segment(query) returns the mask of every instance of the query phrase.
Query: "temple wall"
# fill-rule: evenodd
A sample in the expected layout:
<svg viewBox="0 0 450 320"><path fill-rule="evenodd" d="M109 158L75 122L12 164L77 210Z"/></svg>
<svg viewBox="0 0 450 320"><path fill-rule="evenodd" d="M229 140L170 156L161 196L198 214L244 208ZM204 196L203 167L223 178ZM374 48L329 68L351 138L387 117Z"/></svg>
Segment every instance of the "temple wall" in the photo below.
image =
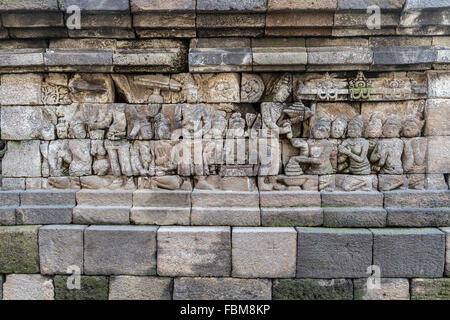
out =
<svg viewBox="0 0 450 320"><path fill-rule="evenodd" d="M448 1L356 1L338 0L314 1L314 12L306 1L269 0L245 1L184 0L180 1L111 0L99 2L63 0L23 0L14 2L0 1L0 99L1 127L0 256L0 298L6 299L377 299L450 299L450 49ZM375 3L381 11L381 28L369 28L367 7ZM71 4L81 9L81 29L69 28ZM80 277L81 288L71 288L74 275ZM373 276L382 284L371 290Z"/></svg>

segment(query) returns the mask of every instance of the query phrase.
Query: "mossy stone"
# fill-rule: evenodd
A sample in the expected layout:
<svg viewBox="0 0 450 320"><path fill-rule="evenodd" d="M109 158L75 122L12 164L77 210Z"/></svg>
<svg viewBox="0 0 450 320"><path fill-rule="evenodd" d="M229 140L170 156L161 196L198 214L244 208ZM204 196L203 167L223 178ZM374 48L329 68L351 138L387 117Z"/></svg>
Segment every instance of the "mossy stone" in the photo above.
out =
<svg viewBox="0 0 450 320"><path fill-rule="evenodd" d="M55 288L55 300L107 300L109 292L109 282L108 277L98 276L81 276L80 284L82 288L78 289L68 289L67 283L69 276L55 276L54 280Z"/></svg>
<svg viewBox="0 0 450 320"><path fill-rule="evenodd" d="M413 279L411 285L412 288L411 293L411 300L450 300L450 278L443 278L441 279Z"/></svg>
<svg viewBox="0 0 450 320"><path fill-rule="evenodd" d="M274 282L273 293L273 299L276 300L353 300L353 285L351 280L345 279L324 280L316 279L282 279Z"/></svg>
<svg viewBox="0 0 450 320"><path fill-rule="evenodd" d="M10 227L0 227L0 273L7 274L28 274L39 273L38 235L39 226L14 226Z"/></svg>

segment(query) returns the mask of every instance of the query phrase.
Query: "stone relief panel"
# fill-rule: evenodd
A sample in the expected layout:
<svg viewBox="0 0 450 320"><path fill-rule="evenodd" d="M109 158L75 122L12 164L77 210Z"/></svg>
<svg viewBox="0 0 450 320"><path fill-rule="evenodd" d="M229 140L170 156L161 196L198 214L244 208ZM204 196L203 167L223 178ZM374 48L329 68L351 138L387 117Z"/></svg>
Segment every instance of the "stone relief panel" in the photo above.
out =
<svg viewBox="0 0 450 320"><path fill-rule="evenodd" d="M313 73L296 74L284 73L144 74L75 74L71 75L51 73L40 77L38 105L14 105L12 98L1 109L1 139L9 142L2 152L7 160L4 176L8 178L33 177L29 185L53 188L127 188L189 190L198 185L197 189L220 190L221 178L239 182L251 177L260 190L357 191L443 188L447 185L445 173L429 171L429 138L424 134L426 106L426 77L420 72L361 73ZM25 143L39 142L40 170L35 159L32 176L28 167L13 171L11 163L30 147L17 147L11 142Z"/></svg>

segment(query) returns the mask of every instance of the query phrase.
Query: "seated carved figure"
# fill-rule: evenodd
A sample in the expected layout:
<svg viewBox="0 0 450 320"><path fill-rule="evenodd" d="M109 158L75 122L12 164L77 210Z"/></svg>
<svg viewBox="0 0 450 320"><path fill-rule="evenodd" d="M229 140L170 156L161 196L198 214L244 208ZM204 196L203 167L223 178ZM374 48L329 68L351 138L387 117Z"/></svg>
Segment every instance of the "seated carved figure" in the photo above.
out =
<svg viewBox="0 0 450 320"><path fill-rule="evenodd" d="M391 116L383 125L383 137L388 139L380 139L374 149L370 157L370 161L374 163L373 168L376 171L385 174L403 174L403 170L401 157L403 152L403 141L399 139L401 128L401 122L399 118L395 116Z"/></svg>
<svg viewBox="0 0 450 320"><path fill-rule="evenodd" d="M422 138L420 137L424 122L412 116L405 119L403 123L403 131L402 129L403 136L409 138L404 140L404 149L402 157L403 163L404 171L408 173L424 173L425 171L426 164L427 142L426 138Z"/></svg>
<svg viewBox="0 0 450 320"><path fill-rule="evenodd" d="M334 148L333 143L326 139L330 137L331 121L328 117L324 116L316 120L311 130L312 137L318 140L310 140L306 141L299 139L291 139L291 144L300 150L300 156L295 156L290 158L285 170L286 175L299 175L303 173L301 166L305 164L309 166L305 173L312 174L330 174L334 172L331 162L331 158L334 154L333 153Z"/></svg>
<svg viewBox="0 0 450 320"><path fill-rule="evenodd" d="M348 138L342 142L338 149L338 170L343 173L364 174L370 174L370 164L368 158L369 141L363 138L362 137L363 128L364 124L360 115L353 118L349 123L347 133Z"/></svg>

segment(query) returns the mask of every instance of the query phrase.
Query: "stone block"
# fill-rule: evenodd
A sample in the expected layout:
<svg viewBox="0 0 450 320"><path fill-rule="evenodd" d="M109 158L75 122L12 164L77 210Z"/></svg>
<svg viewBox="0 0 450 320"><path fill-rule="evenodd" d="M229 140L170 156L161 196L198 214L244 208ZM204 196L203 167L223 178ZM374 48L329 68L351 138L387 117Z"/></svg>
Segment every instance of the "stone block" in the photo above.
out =
<svg viewBox="0 0 450 320"><path fill-rule="evenodd" d="M232 234L232 273L233 277L244 278L286 278L295 277L296 253L297 234L294 228L250 228L238 227L233 229Z"/></svg>
<svg viewBox="0 0 450 320"><path fill-rule="evenodd" d="M12 207L21 205L20 204L20 192L10 191L4 191L0 192L0 206L3 207L12 206Z"/></svg>
<svg viewBox="0 0 450 320"><path fill-rule="evenodd" d="M305 227L314 226L319 226L323 224L323 215L322 211L320 207L316 207L298 208L293 207L291 208L261 208L261 225L265 227L284 227L307 226Z"/></svg>
<svg viewBox="0 0 450 320"><path fill-rule="evenodd" d="M73 208L73 223L80 224L123 224L130 224L130 211L131 207L125 206L89 206L81 205Z"/></svg>
<svg viewBox="0 0 450 320"><path fill-rule="evenodd" d="M373 264L381 267L381 277L442 277L444 271L445 249L445 240L444 233L436 229L428 228L422 229L371 229L374 235Z"/></svg>
<svg viewBox="0 0 450 320"><path fill-rule="evenodd" d="M29 74L4 74L0 76L0 103L2 106L7 105L36 105L40 103L42 75L38 74Z"/></svg>
<svg viewBox="0 0 450 320"><path fill-rule="evenodd" d="M15 227L0 227L0 273L6 274L13 273L24 273L28 274L33 273L39 273L38 235L38 230L40 226L19 226Z"/></svg>
<svg viewBox="0 0 450 320"><path fill-rule="evenodd" d="M321 192L321 203L322 207L383 207L383 193L379 192Z"/></svg>
<svg viewBox="0 0 450 320"><path fill-rule="evenodd" d="M9 68L22 67L25 69L31 67L35 67L38 71L39 69L38 67L44 66L44 49L24 49L2 50L0 48L0 68L7 70Z"/></svg>
<svg viewBox="0 0 450 320"><path fill-rule="evenodd" d="M368 288L368 281L373 281L366 279L354 279L353 283L354 285L354 299L357 300L409 300L410 296L410 288L408 279L396 278L380 278L380 288Z"/></svg>
<svg viewBox="0 0 450 320"><path fill-rule="evenodd" d="M139 207L133 206L131 209L130 220L133 224L142 225L190 225L191 207L162 207L158 206L154 207Z"/></svg>
<svg viewBox="0 0 450 320"><path fill-rule="evenodd" d="M26 141L16 142L8 141L7 150L2 161L2 175L5 177L41 177L41 164L40 141L34 140L32 141Z"/></svg>
<svg viewBox="0 0 450 320"><path fill-rule="evenodd" d="M196 190L191 193L192 205L194 207L259 207L259 192L248 192L226 191L210 191Z"/></svg>
<svg viewBox="0 0 450 320"><path fill-rule="evenodd" d="M6 277L6 280L3 286L3 300L54 300L54 288L53 283L51 278L44 276L38 275L11 274Z"/></svg>
<svg viewBox="0 0 450 320"><path fill-rule="evenodd" d="M75 206L75 191L71 190L34 190L20 193L20 200L22 206L47 206L58 205Z"/></svg>
<svg viewBox="0 0 450 320"><path fill-rule="evenodd" d="M16 209L16 215L17 223L20 224L30 225L37 224L68 224L72 223L72 218L73 206L61 206L21 206Z"/></svg>
<svg viewBox="0 0 450 320"><path fill-rule="evenodd" d="M25 187L26 179L24 178L9 178L3 177L1 182L2 186L2 190L7 190L5 191L12 190L16 191L19 190L25 190L26 186Z"/></svg>
<svg viewBox="0 0 450 320"><path fill-rule="evenodd" d="M28 140L32 139L53 140L55 139L55 121L51 115L55 116L53 107L41 107L11 106L2 108L1 113L1 123L2 131L1 136L3 140Z"/></svg>
<svg viewBox="0 0 450 320"><path fill-rule="evenodd" d="M450 123L446 120L450 118L450 99L428 99L427 102L425 114L426 115L425 122L425 134L428 136L450 136Z"/></svg>
<svg viewBox="0 0 450 320"><path fill-rule="evenodd" d="M99 2L88 0L58 0L60 5L60 10L66 11L69 6L75 5L79 7L83 11L114 11L112 12L121 11L130 11L129 1L117 0L104 0Z"/></svg>
<svg viewBox="0 0 450 320"><path fill-rule="evenodd" d="M450 72L437 72L431 71L427 72L428 80L428 98L450 98L450 90L447 89L450 87Z"/></svg>
<svg viewBox="0 0 450 320"><path fill-rule="evenodd" d="M267 38L263 39L252 39L253 71L300 71L304 70L307 63L307 55L305 47L305 40L301 38L297 39L287 38L283 39L273 38Z"/></svg>
<svg viewBox="0 0 450 320"><path fill-rule="evenodd" d="M210 226L259 226L261 223L259 207L252 208L246 207L233 207L229 208L225 207L193 207L191 211L191 225Z"/></svg>
<svg viewBox="0 0 450 320"><path fill-rule="evenodd" d="M197 0L197 12L206 11L242 11L261 12L265 12L267 7L267 0L229 0L225 1L209 0Z"/></svg>
<svg viewBox="0 0 450 320"><path fill-rule="evenodd" d="M394 46L390 47L372 47L374 63L378 65L389 65L418 64L431 63L435 62L437 54L436 50L432 47L427 46L413 47L405 47Z"/></svg>
<svg viewBox="0 0 450 320"><path fill-rule="evenodd" d="M49 11L45 12L41 12L37 11L37 12L8 13L4 13L1 15L3 27L14 28L23 28L56 27L65 27L62 13L58 12L53 12Z"/></svg>
<svg viewBox="0 0 450 320"><path fill-rule="evenodd" d="M108 286L109 284L108 277L98 276L86 276L82 275L80 278L80 289L70 289L73 284L73 279L68 276L58 275L54 277L55 293L55 300L108 300Z"/></svg>
<svg viewBox="0 0 450 320"><path fill-rule="evenodd" d="M323 208L323 226L332 228L353 227L382 227L386 226L387 213L384 208L368 207L357 207L351 208L344 207L340 208Z"/></svg>
<svg viewBox="0 0 450 320"><path fill-rule="evenodd" d="M264 191L260 193L260 203L261 207L320 207L321 203L321 197L319 192L293 191Z"/></svg>
<svg viewBox="0 0 450 320"><path fill-rule="evenodd" d="M4 1L0 3L0 11L7 11L28 10L49 10L54 11L58 10L58 0L17 0L13 1Z"/></svg>
<svg viewBox="0 0 450 320"><path fill-rule="evenodd" d="M47 49L44 55L45 65L50 66L64 66L62 67L71 66L108 66L112 65L113 61L113 53L107 51L93 50L89 51L77 50Z"/></svg>
<svg viewBox="0 0 450 320"><path fill-rule="evenodd" d="M72 274L73 270L68 267L77 266L82 274L83 272L83 239L86 226L66 225L54 225L52 226L44 226L39 231L39 244L40 270L42 274Z"/></svg>
<svg viewBox="0 0 450 320"><path fill-rule="evenodd" d="M372 50L368 48L358 47L307 47L308 61L308 65L363 65L372 64Z"/></svg>
<svg viewBox="0 0 450 320"><path fill-rule="evenodd" d="M260 37L264 35L265 17L265 13L245 12L240 11L238 12L213 12L209 13L203 12L197 12L196 18L197 36L201 38L230 37Z"/></svg>
<svg viewBox="0 0 450 320"><path fill-rule="evenodd" d="M366 10L368 6L374 5L378 5L381 9L396 10L401 10L406 0L393 1L387 0L337 0L338 6L336 7L340 10Z"/></svg>
<svg viewBox="0 0 450 320"><path fill-rule="evenodd" d="M427 166L427 173L450 173L450 136L435 136L428 138L428 143Z"/></svg>
<svg viewBox="0 0 450 320"><path fill-rule="evenodd" d="M438 190L419 191L413 190L403 191L392 191L384 193L385 201L385 207L411 207L430 208L447 207L450 200L450 191Z"/></svg>
<svg viewBox="0 0 450 320"><path fill-rule="evenodd" d="M9 28L9 34L10 38L21 39L40 39L59 38L63 38L68 36L67 28L61 27L42 27L40 28Z"/></svg>
<svg viewBox="0 0 450 320"><path fill-rule="evenodd" d="M109 206L127 206L131 207L133 204L133 190L79 190L76 195L76 200L78 205L97 206L103 206L106 204Z"/></svg>
<svg viewBox="0 0 450 320"><path fill-rule="evenodd" d="M444 278L440 279L411 279L411 300L450 300L450 278Z"/></svg>
<svg viewBox="0 0 450 320"><path fill-rule="evenodd" d="M83 73L77 73L71 77L68 83L68 87L71 93L70 95L73 102L92 103L100 104L101 103L115 103L115 89L113 81L109 74ZM98 90L94 91L86 90L86 86L90 85L94 86Z"/></svg>
<svg viewBox="0 0 450 320"><path fill-rule="evenodd" d="M3 226L10 225L15 225L16 223L16 218L15 207L1 207L0 210L0 225L5 225Z"/></svg>
<svg viewBox="0 0 450 320"><path fill-rule="evenodd" d="M446 254L445 271L445 276L450 277L450 228L441 228L441 232L442 231L445 233L446 237Z"/></svg>
<svg viewBox="0 0 450 320"><path fill-rule="evenodd" d="M190 196L191 192L185 191L181 191L173 190L175 191L155 190L138 190L133 193L133 206L138 207L180 207L178 208L190 207L191 203L191 198Z"/></svg>
<svg viewBox="0 0 450 320"><path fill-rule="evenodd" d="M297 278L348 278L367 277L366 269L372 264L372 251L373 237L369 230L362 229L322 228L297 228L298 236L297 267Z"/></svg>
<svg viewBox="0 0 450 320"><path fill-rule="evenodd" d="M158 275L165 276L229 276L231 271L231 233L229 227L161 227L158 231L158 255L157 259Z"/></svg>
<svg viewBox="0 0 450 320"><path fill-rule="evenodd" d="M205 38L203 39L192 39L190 44L189 57L189 68L190 72L231 72L252 71L252 54L249 39L233 39L229 38L221 39L209 39Z"/></svg>
<svg viewBox="0 0 450 320"><path fill-rule="evenodd" d="M387 208L387 225L395 227L429 227L450 226L450 208Z"/></svg>
<svg viewBox="0 0 450 320"><path fill-rule="evenodd" d="M225 278L175 278L174 283L174 290L173 299L176 300L270 300L272 296L272 284L270 280L266 279L247 279Z"/></svg>
<svg viewBox="0 0 450 320"><path fill-rule="evenodd" d="M284 0L268 0L268 11L306 11L312 9L317 10L332 11L337 8L337 0L330 0L308 1Z"/></svg>
<svg viewBox="0 0 450 320"><path fill-rule="evenodd" d="M282 279L280 280L275 280L273 286L273 299L276 300L353 300L353 284L351 280L347 279L333 279L329 280L323 279Z"/></svg>
<svg viewBox="0 0 450 320"><path fill-rule="evenodd" d="M133 13L145 11L195 11L196 7L196 0L164 0L166 1L158 0L130 0L131 10Z"/></svg>
<svg viewBox="0 0 450 320"><path fill-rule="evenodd" d="M171 293L173 284L173 280L171 278L153 277L116 276L110 278L109 296L109 300L171 300Z"/></svg>
<svg viewBox="0 0 450 320"><path fill-rule="evenodd" d="M84 266L85 274L90 275L152 275L156 274L156 237L157 227L131 226L92 226L85 229L84 260Z"/></svg>

